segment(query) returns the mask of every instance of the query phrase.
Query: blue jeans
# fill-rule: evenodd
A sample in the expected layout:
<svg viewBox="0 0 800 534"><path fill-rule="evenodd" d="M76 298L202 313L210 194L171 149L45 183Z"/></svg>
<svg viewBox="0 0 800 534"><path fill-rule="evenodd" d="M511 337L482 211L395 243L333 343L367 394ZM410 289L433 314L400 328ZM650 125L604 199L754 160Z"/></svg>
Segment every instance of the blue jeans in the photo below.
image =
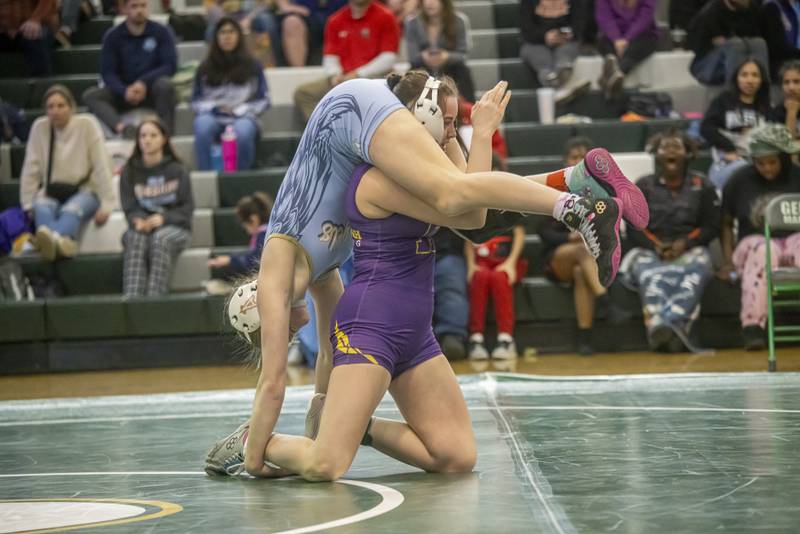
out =
<svg viewBox="0 0 800 534"><path fill-rule="evenodd" d="M755 57L765 68L769 68L767 48L765 41L759 37L743 38L733 37L726 40L723 45L715 47L700 58L695 58L690 67L691 74L704 85L722 85L730 82L737 68L746 57Z"/></svg>
<svg viewBox="0 0 800 534"><path fill-rule="evenodd" d="M226 127L226 123L211 113L202 113L195 116L194 123L196 163L199 170L212 170L211 153L212 144L216 142ZM241 117L235 119L232 124L237 137L237 169L242 170L248 170L254 168L256 145L260 132L259 125L251 117Z"/></svg>
<svg viewBox="0 0 800 534"><path fill-rule="evenodd" d="M315 367L318 351L318 340L316 324L316 314L313 300L308 292L306 298L307 307L310 318L309 323L304 326L298 331L297 336L300 343L300 348L308 366ZM354 272L352 255L340 268L339 272L344 286L347 287L352 279Z"/></svg>
<svg viewBox="0 0 800 534"><path fill-rule="evenodd" d="M434 287L435 291L434 324L434 331L438 339L445 335L453 335L465 340L467 336L468 310L469 306L467 296L466 271L465 259L461 256L452 254L440 257L435 264L435 272Z"/></svg>
<svg viewBox="0 0 800 534"><path fill-rule="evenodd" d="M34 201L33 206L35 227L45 226L55 233L75 239L82 223L88 221L99 208L100 204L95 194L87 191L80 191L71 197L62 205L55 199L48 197L39 198Z"/></svg>

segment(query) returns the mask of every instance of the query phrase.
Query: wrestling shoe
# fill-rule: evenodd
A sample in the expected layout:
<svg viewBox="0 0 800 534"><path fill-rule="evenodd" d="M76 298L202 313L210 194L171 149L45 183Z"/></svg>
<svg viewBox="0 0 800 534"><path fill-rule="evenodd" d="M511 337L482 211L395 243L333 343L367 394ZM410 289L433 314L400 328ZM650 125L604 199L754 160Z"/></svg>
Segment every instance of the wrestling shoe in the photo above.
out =
<svg viewBox="0 0 800 534"><path fill-rule="evenodd" d="M249 419L236 429L233 433L217 442L208 453L205 462L205 472L211 476L234 476L244 472L244 463L245 459L244 448L249 430Z"/></svg>
<svg viewBox="0 0 800 534"><path fill-rule="evenodd" d="M584 159L573 168L568 184L570 192L595 199L618 198L622 205L622 216L631 224L638 229L645 229L649 222L649 208L646 200L640 189L623 174L608 151L602 148L595 148L587 153Z"/></svg>
<svg viewBox="0 0 800 534"><path fill-rule="evenodd" d="M474 229L450 229L455 233L461 237L475 244L480 244L485 242L494 237L507 234L514 226L524 224L520 221L528 215L516 212L489 209L487 212L486 223L482 228Z"/></svg>
<svg viewBox="0 0 800 534"><path fill-rule="evenodd" d="M309 403L305 421L305 436L313 440L317 437L326 395L321 393L317 393L312 398Z"/></svg>
<svg viewBox="0 0 800 534"><path fill-rule="evenodd" d="M609 287L616 277L621 257L620 226L622 209L620 200L615 198L590 200L589 198L580 198L576 200L569 199L562 221L569 228L580 233L587 248L597 263L600 281L605 287Z"/></svg>

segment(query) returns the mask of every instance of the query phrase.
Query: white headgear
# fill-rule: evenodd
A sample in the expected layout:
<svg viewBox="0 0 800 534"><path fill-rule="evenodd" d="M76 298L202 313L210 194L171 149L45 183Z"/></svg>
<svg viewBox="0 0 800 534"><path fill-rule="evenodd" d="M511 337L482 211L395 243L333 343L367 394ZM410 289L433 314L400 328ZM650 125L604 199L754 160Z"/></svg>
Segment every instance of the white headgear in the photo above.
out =
<svg viewBox="0 0 800 534"><path fill-rule="evenodd" d="M438 90L442 82L429 75L424 88L419 98L414 105L414 115L419 122L424 125L429 132L434 138L438 144L442 144L444 137L444 124L443 113L438 101Z"/></svg>
<svg viewBox="0 0 800 534"><path fill-rule="evenodd" d="M250 335L260 328L260 319L257 304L257 284L256 280L251 280L238 287L234 292L228 304L228 316L231 326L250 341Z"/></svg>

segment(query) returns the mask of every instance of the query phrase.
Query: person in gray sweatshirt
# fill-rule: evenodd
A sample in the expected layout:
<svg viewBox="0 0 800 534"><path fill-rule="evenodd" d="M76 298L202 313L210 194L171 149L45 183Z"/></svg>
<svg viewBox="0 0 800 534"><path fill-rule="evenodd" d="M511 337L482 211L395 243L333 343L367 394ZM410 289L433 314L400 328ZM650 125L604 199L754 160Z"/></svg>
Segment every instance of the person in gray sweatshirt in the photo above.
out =
<svg viewBox="0 0 800 534"><path fill-rule="evenodd" d="M120 181L120 199L129 227L123 236L124 257L123 266L123 295L128 296L153 296L167 294L174 261L181 251L187 247L191 240L191 223L194 208L189 174L171 146L165 125L157 117L149 117L140 124L136 133L136 144L132 155L123 169Z"/></svg>

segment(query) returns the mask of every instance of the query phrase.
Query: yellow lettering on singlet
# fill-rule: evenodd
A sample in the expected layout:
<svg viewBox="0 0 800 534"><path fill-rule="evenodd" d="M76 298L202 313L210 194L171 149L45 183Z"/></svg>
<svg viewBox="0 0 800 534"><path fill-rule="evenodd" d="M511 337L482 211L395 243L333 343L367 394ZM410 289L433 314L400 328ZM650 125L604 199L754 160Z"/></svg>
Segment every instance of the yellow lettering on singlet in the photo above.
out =
<svg viewBox="0 0 800 534"><path fill-rule="evenodd" d="M339 329L338 320L335 324L336 348L341 352L345 354L355 354L360 355L372 363L377 365L378 363L374 357L361 351L360 349L351 346L347 335Z"/></svg>

